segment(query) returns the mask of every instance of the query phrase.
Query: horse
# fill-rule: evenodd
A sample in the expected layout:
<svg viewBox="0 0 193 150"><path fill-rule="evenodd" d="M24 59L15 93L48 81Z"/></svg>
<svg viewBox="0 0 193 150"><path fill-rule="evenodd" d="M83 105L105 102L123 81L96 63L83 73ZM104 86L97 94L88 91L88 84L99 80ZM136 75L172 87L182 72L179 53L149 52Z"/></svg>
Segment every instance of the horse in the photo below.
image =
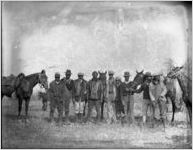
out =
<svg viewBox="0 0 193 150"><path fill-rule="evenodd" d="M16 85L16 80L20 81L20 80L24 79L22 78L26 76L22 73L21 73L17 76L16 76L12 74L10 76L4 77L3 75L2 79L2 83L1 87L2 89L1 94L1 98L2 100L4 96L10 97L11 98L13 93L15 92L15 87L16 89L18 85Z"/></svg>
<svg viewBox="0 0 193 150"><path fill-rule="evenodd" d="M107 76L106 78L107 71L103 72L98 71L99 74L99 78L97 78L101 81L102 85L102 94L101 92L102 96L101 111L101 120L105 119L104 118L104 106L106 94L105 93L107 85Z"/></svg>
<svg viewBox="0 0 193 150"><path fill-rule="evenodd" d="M188 77L181 71L183 68L183 66L179 67L176 67L172 68L170 72L167 75L167 77L173 79L177 79L178 82L182 91L182 98L185 104L188 111L189 116L190 120L190 124L192 128L192 85L188 82L192 83L192 80Z"/></svg>
<svg viewBox="0 0 193 150"><path fill-rule="evenodd" d="M175 86L173 82L174 79L172 79L166 76L164 76L164 80L163 82L165 85L167 89L167 92L165 96L168 102L168 98L169 99L171 100L172 108L172 116L171 123L173 124L175 116L175 112L180 109L182 109L178 107L177 108L176 99L176 90ZM180 101L180 107L182 106L182 101Z"/></svg>
<svg viewBox="0 0 193 150"><path fill-rule="evenodd" d="M21 81L17 80L16 81L17 88L16 89L16 96L18 100L18 118L19 120L21 116L22 104L23 100L25 100L25 117L27 120L28 116L28 111L29 103L31 96L33 92L33 87L37 84L39 83L40 84L44 87L47 88L48 86L47 80L47 76L45 74L39 73L35 73L24 77Z"/></svg>

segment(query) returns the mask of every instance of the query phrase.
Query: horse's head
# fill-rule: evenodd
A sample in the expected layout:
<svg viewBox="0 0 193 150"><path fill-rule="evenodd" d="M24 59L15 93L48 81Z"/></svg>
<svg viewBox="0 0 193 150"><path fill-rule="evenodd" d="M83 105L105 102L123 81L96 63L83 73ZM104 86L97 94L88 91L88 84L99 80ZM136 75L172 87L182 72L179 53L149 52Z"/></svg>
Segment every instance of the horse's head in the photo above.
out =
<svg viewBox="0 0 193 150"><path fill-rule="evenodd" d="M39 74L39 79L38 83L39 83L46 89L48 89L48 80L47 82L48 76L47 78L46 74L42 73Z"/></svg>
<svg viewBox="0 0 193 150"><path fill-rule="evenodd" d="M104 81L106 81L107 77L106 78L107 71L103 72L98 71L99 75L99 80Z"/></svg>
<svg viewBox="0 0 193 150"><path fill-rule="evenodd" d="M167 75L168 78L172 78L173 79L177 78L180 73L180 72L183 67L183 66L179 67L175 67L171 69L171 70Z"/></svg>
<svg viewBox="0 0 193 150"><path fill-rule="evenodd" d="M134 78L133 83L134 83L133 86L137 86L143 83L144 76L144 72L143 74L144 70L143 70L140 72L136 71L137 74L136 75Z"/></svg>

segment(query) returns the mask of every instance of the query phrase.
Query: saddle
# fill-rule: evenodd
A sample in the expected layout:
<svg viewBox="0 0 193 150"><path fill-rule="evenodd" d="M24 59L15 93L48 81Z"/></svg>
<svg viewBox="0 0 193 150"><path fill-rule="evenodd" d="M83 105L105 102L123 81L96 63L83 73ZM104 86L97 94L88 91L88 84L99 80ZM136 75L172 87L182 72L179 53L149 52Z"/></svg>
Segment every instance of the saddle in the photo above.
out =
<svg viewBox="0 0 193 150"><path fill-rule="evenodd" d="M2 77L2 85L5 86L14 86L16 77L13 75L6 77Z"/></svg>

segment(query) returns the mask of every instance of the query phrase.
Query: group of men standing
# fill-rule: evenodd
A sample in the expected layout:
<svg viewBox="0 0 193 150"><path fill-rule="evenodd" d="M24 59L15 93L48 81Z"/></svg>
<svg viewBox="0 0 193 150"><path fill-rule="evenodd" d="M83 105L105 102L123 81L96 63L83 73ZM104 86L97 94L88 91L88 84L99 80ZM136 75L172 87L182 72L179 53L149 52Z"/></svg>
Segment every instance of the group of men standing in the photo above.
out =
<svg viewBox="0 0 193 150"><path fill-rule="evenodd" d="M105 87L102 82L98 77L98 72L93 70L92 75L92 79L87 82L84 78L84 74L80 72L78 75L78 79L74 80L71 79L71 70L67 70L65 73L66 76L60 80L60 74L55 72L55 80L50 83L49 93L50 95L50 118L52 122L53 120L54 112L57 107L58 113L59 123L62 123L63 113L63 108L65 111L65 123L69 125L69 110L71 98L73 103L75 111L76 121L83 122L83 115L85 112L85 108L86 102L88 105L88 112L86 117L86 121L92 121L91 115L94 107L97 113L96 117L96 121L99 122L101 121L101 110L103 106L106 110L106 116L105 120L109 123L117 122L121 118L125 118L124 120L129 123L135 123L134 114L134 93L139 93L143 91L143 103L142 107L143 111L143 122L146 123L147 110L150 105L154 113L155 111L153 106L157 104L161 107L161 116L164 116L165 95L167 91L164 85L160 83L160 79L158 77L154 78L152 83L151 73L147 72L144 77L144 81L140 88L132 91L128 89L130 89L130 82L129 80L130 76L130 72L124 72L124 82L122 82L120 77L114 78L114 72L109 70L108 75L109 75L108 80L105 81ZM104 106L101 104L104 103ZM152 117L154 114L153 112Z"/></svg>

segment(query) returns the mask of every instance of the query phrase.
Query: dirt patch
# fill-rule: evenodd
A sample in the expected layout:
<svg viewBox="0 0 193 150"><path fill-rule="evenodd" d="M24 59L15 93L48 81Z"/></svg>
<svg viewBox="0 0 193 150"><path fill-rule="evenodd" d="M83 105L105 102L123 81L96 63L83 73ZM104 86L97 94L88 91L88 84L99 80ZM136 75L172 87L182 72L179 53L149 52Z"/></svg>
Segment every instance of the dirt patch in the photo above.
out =
<svg viewBox="0 0 193 150"><path fill-rule="evenodd" d="M50 124L48 121L49 111L43 112L41 109L41 101L32 101L30 104L30 118L28 123L25 123L23 117L22 121L18 121L17 116L17 104L13 105L10 101L6 102L4 100L2 108L2 148L192 148L192 135L191 131L183 121L182 122L178 121L176 126L171 126L168 124L164 133L163 129L163 125L159 125L154 128L145 127L143 128L137 124L135 126L131 126L118 124L113 124L109 125L104 123L96 124L78 124L74 123L60 127L55 124ZM140 123L140 117L135 119Z"/></svg>

